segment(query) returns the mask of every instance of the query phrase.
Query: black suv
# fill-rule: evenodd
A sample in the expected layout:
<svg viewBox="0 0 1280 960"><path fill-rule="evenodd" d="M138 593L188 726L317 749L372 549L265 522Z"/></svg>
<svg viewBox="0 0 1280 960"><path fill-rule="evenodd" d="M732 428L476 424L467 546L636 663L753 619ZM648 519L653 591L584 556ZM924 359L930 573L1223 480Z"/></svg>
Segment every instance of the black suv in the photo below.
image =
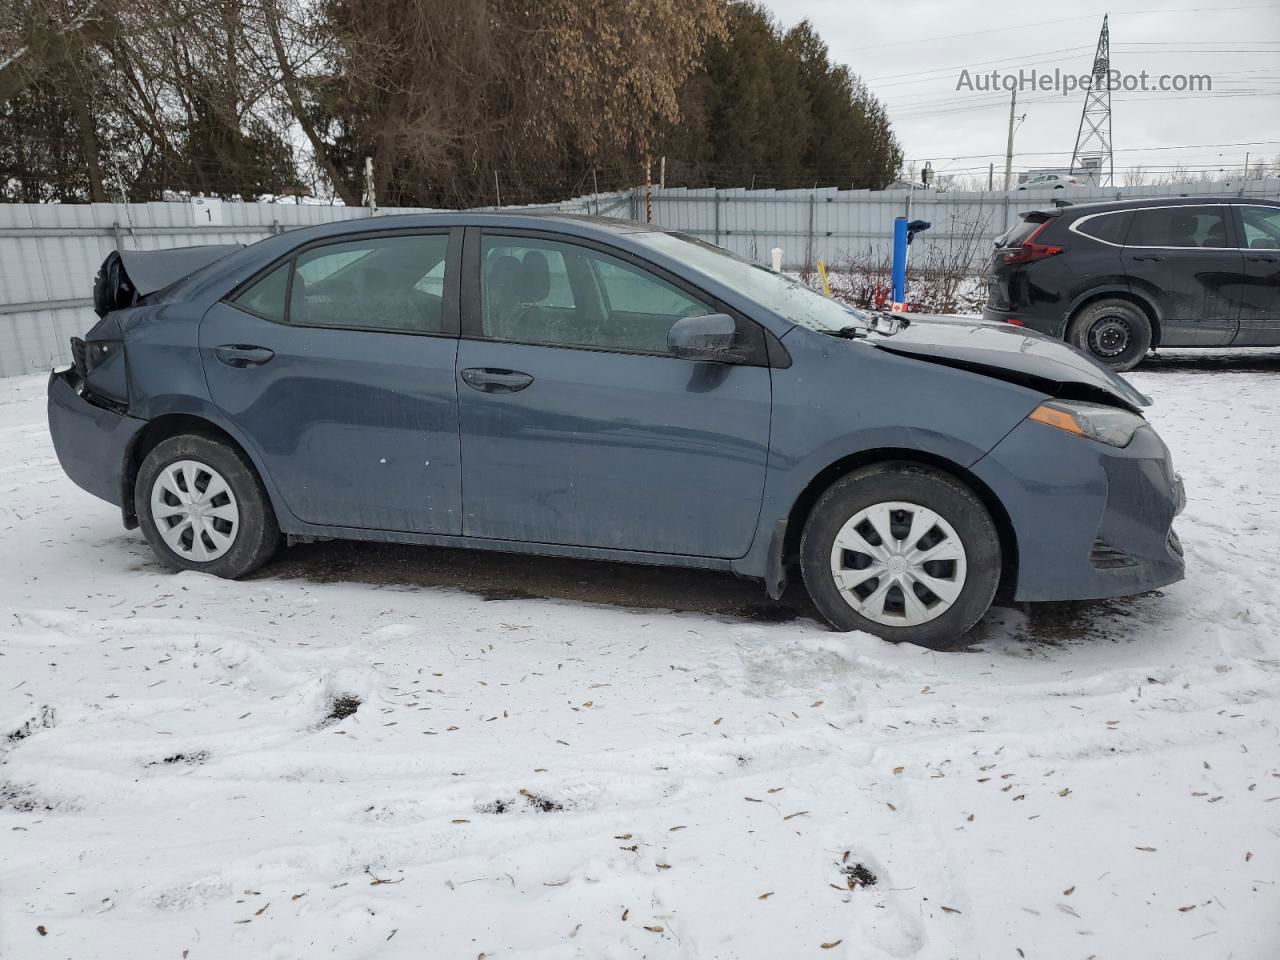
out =
<svg viewBox="0 0 1280 960"><path fill-rule="evenodd" d="M984 319L1026 326L1072 343L1118 371L1132 369L1154 347L1280 346L1280 201L1233 197L1152 197L1135 200L1062 205L1023 213L1021 221L995 241Z"/></svg>

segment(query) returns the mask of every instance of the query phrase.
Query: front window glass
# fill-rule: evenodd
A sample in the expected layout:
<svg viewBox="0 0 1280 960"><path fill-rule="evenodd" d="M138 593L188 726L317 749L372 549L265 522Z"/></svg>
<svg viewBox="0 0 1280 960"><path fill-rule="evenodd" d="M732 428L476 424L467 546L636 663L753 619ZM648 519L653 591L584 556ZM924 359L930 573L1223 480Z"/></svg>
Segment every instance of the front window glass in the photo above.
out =
<svg viewBox="0 0 1280 960"><path fill-rule="evenodd" d="M817 331L834 332L856 325L866 326L869 315L821 295L798 280L742 258L728 251L688 236L659 232L630 235L639 243L679 260L687 266L759 303L762 307L790 321Z"/></svg>
<svg viewBox="0 0 1280 960"><path fill-rule="evenodd" d="M1245 246L1251 249L1280 249L1280 208L1251 207L1243 206L1240 209L1245 238Z"/></svg>
<svg viewBox="0 0 1280 960"><path fill-rule="evenodd" d="M485 236L482 246L481 287L482 333L487 337L535 344L593 347L627 352L666 353L668 332L678 318L712 313L712 308L648 271L596 250L573 244L529 238Z"/></svg>

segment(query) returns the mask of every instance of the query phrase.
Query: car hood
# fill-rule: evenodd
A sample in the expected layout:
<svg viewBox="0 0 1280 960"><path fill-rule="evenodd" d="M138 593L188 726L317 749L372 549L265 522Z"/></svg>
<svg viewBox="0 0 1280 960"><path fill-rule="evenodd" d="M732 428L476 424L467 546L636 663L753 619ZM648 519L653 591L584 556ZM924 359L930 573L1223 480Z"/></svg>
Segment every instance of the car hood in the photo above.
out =
<svg viewBox="0 0 1280 960"><path fill-rule="evenodd" d="M907 315L908 324L894 334L869 333L866 342L894 354L969 370L1033 388L1065 399L1098 400L1138 410L1152 401L1117 374L1070 345L1037 332L1009 324L926 315Z"/></svg>

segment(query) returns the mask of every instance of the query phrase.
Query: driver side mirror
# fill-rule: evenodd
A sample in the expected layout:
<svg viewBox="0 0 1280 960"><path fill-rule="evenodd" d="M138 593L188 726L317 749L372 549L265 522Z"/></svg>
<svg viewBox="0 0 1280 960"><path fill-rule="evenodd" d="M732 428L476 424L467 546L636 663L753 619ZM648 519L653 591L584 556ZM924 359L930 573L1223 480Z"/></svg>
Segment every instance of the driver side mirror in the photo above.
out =
<svg viewBox="0 0 1280 960"><path fill-rule="evenodd" d="M676 321L669 330L667 340L668 349L672 355L692 360L727 363L738 362L744 359L742 351L736 349L738 340L736 320L727 314L717 313L707 315L684 317Z"/></svg>

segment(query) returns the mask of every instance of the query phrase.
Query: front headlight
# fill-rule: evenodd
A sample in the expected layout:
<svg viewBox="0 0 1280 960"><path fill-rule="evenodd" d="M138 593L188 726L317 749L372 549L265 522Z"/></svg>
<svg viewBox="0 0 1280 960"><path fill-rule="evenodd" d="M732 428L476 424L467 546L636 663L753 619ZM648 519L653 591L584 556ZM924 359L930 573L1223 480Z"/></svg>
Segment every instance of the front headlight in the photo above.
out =
<svg viewBox="0 0 1280 960"><path fill-rule="evenodd" d="M1086 402L1053 400L1042 404L1028 416L1030 420L1116 447L1126 447L1136 431L1147 422L1139 415L1121 408Z"/></svg>

